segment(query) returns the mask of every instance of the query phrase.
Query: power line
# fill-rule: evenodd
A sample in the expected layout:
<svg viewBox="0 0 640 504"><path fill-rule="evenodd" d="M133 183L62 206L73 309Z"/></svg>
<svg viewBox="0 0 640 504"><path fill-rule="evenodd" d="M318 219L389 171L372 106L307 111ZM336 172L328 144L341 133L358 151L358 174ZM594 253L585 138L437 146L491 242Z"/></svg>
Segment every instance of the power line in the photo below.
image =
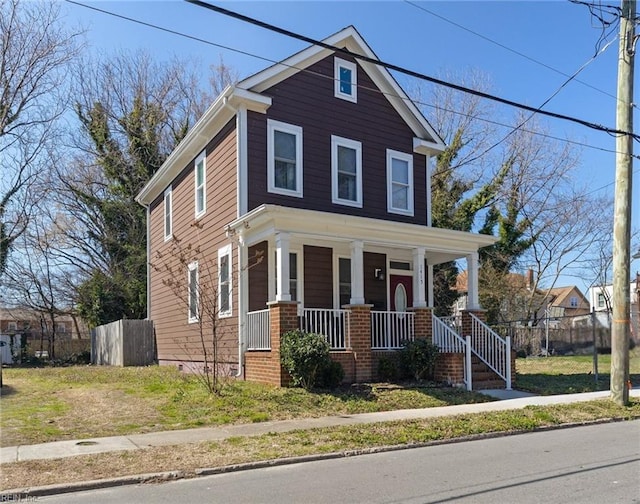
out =
<svg viewBox="0 0 640 504"><path fill-rule="evenodd" d="M107 15L128 21L161 31L189 39L232 52L258 59L269 63L278 64L317 76L325 79L336 80L333 77L310 70L307 68L300 68L293 65L287 65L283 62L242 50L197 37L174 30L99 8L72 0L64 0L68 3L93 10ZM436 105L417 99L412 99L413 103L424 106L471 118L483 122L509 128L513 128L514 126L493 120L472 115L446 108L440 105ZM606 148L555 136L537 131L522 129L522 131L547 138L572 144L583 147L610 153L616 153L616 150ZM392 96L397 98L397 95L390 93L386 93L376 88L370 88L361 84L357 84L357 88L376 92L386 96ZM640 159L640 155L634 155L635 158Z"/></svg>
<svg viewBox="0 0 640 504"><path fill-rule="evenodd" d="M198 0L184 0L189 3L263 28L268 30L340 53L350 56L359 60L386 68L397 72L483 98L531 112L539 113L543 115L576 123L592 129L619 135L628 135L636 140L640 140L640 135L607 127L567 115L543 110L517 102L435 78L388 62L354 53L346 49L334 46L325 42L308 37L224 8Z"/></svg>
<svg viewBox="0 0 640 504"><path fill-rule="evenodd" d="M570 77L570 75L552 66L497 41L476 31L462 25L446 17L410 0L403 0L408 4L450 24L456 27L474 35L501 48L565 77ZM600 93L617 100L617 97L613 94L592 85L580 79L575 79L575 81Z"/></svg>

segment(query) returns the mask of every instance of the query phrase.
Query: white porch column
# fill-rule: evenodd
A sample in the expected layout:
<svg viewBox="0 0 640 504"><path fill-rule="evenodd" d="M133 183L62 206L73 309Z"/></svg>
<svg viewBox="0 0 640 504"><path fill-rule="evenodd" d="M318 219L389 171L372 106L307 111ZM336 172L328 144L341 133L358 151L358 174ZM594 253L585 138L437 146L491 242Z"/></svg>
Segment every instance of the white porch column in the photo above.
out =
<svg viewBox="0 0 640 504"><path fill-rule="evenodd" d="M467 290L468 292L467 309L480 309L478 293L478 269L479 265L478 256L478 252L473 252L466 257L467 265Z"/></svg>
<svg viewBox="0 0 640 504"><path fill-rule="evenodd" d="M418 247L413 250L413 307L427 307L425 295L426 291L425 286L425 270L424 266L425 260L425 247Z"/></svg>
<svg viewBox="0 0 640 504"><path fill-rule="evenodd" d="M289 266L290 244L290 237L288 233L275 233L276 261L277 286L276 301L291 301L290 286L290 270Z"/></svg>
<svg viewBox="0 0 640 504"><path fill-rule="evenodd" d="M363 248L364 246L362 241L353 241L351 244L351 293L350 304L355 305L361 305L365 304L364 291L364 281Z"/></svg>
<svg viewBox="0 0 640 504"><path fill-rule="evenodd" d="M434 308L434 270L433 265L427 265L428 278L427 295L427 299L428 307Z"/></svg>

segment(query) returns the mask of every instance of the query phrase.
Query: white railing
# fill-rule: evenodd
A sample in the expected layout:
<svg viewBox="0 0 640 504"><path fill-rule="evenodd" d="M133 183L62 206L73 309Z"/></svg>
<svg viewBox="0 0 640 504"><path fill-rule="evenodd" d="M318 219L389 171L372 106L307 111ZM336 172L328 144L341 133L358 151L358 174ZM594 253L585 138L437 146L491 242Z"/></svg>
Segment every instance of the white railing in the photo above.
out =
<svg viewBox="0 0 640 504"><path fill-rule="evenodd" d="M257 311L247 313L247 350L270 350L270 322L269 309Z"/></svg>
<svg viewBox="0 0 640 504"><path fill-rule="evenodd" d="M438 317L442 322L451 328L458 334L462 334L462 324L461 315L454 316Z"/></svg>
<svg viewBox="0 0 640 504"><path fill-rule="evenodd" d="M455 329L457 326L454 322L455 317L440 318L432 314L432 325L433 343L438 346L440 352L465 353L464 370L464 381L466 389L472 391L471 339L468 335L464 340Z"/></svg>
<svg viewBox="0 0 640 504"><path fill-rule="evenodd" d="M414 340L414 313L410 312L371 311L371 325L372 349L385 350L401 348L403 340Z"/></svg>
<svg viewBox="0 0 640 504"><path fill-rule="evenodd" d="M344 350L350 346L349 333L349 318L350 312L346 310L335 309L326 309L304 308L303 315L300 319L300 328L305 331L320 334L325 336L332 350Z"/></svg>
<svg viewBox="0 0 640 504"><path fill-rule="evenodd" d="M471 342L474 352L497 374L505 381L507 390L511 390L511 342L510 337L502 338L484 323L471 313Z"/></svg>

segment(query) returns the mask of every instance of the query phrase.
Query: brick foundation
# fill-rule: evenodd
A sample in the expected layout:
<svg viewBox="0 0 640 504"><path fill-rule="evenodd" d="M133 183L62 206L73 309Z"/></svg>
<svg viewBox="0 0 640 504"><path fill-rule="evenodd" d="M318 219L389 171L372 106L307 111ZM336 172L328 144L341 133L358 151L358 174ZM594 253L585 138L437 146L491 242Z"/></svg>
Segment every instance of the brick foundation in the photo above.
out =
<svg viewBox="0 0 640 504"><path fill-rule="evenodd" d="M372 377L371 327L371 309L372 305L350 305L345 308L350 309L349 324L349 335L351 348L355 363L354 378L353 382L366 382L371 381Z"/></svg>
<svg viewBox="0 0 640 504"><path fill-rule="evenodd" d="M464 353L440 353L437 359L434 374L434 379L439 382L444 382L456 386L464 386Z"/></svg>
<svg viewBox="0 0 640 504"><path fill-rule="evenodd" d="M433 341L432 316L432 308L410 308L407 310L414 313L414 333L415 339L426 339L431 342Z"/></svg>

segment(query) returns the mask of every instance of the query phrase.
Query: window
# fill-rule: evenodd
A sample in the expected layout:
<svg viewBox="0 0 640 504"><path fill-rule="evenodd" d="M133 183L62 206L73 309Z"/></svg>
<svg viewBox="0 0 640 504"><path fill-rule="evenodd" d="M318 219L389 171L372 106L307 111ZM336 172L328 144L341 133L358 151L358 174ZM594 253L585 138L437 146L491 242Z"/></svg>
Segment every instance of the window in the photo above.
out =
<svg viewBox="0 0 640 504"><path fill-rule="evenodd" d="M164 191L164 237L165 241L172 238L172 187L170 186Z"/></svg>
<svg viewBox="0 0 640 504"><path fill-rule="evenodd" d="M199 319L199 271L197 262L193 262L188 265L188 319L189 323L197 322Z"/></svg>
<svg viewBox="0 0 640 504"><path fill-rule="evenodd" d="M8 330L11 331L17 331L18 327L17 322L13 321L9 321L11 322L8 322Z"/></svg>
<svg viewBox="0 0 640 504"><path fill-rule="evenodd" d="M267 126L267 158L268 188L269 192L298 197L302 197L302 128L300 127L268 119Z"/></svg>
<svg viewBox="0 0 640 504"><path fill-rule="evenodd" d="M351 294L351 260L348 258L339 258L339 263L338 267L339 271L339 307L350 304Z"/></svg>
<svg viewBox="0 0 640 504"><path fill-rule="evenodd" d="M63 323L59 323L57 324L56 325L56 332L61 333L66 333L66 325Z"/></svg>
<svg viewBox="0 0 640 504"><path fill-rule="evenodd" d="M570 297L570 307L575 308L579 307L578 306L578 299L579 298L571 296L573 297Z"/></svg>
<svg viewBox="0 0 640 504"><path fill-rule="evenodd" d="M204 151L195 159L194 179L195 177L195 217L197 218L203 215L206 211L206 152Z"/></svg>
<svg viewBox="0 0 640 504"><path fill-rule="evenodd" d="M232 266L231 245L228 245L218 251L218 307L219 305L218 313L220 317L230 316L232 313L231 287L232 271Z"/></svg>
<svg viewBox="0 0 640 504"><path fill-rule="evenodd" d="M357 68L355 63L346 61L339 58L334 58L334 96L348 101L357 102Z"/></svg>
<svg viewBox="0 0 640 504"><path fill-rule="evenodd" d="M332 202L338 204L353 206L358 207L362 207L362 152L361 143L357 141L347 139L332 135L331 139L332 169Z"/></svg>
<svg viewBox="0 0 640 504"><path fill-rule="evenodd" d="M388 212L412 216L414 215L413 194L413 159L412 155L388 149L387 150L387 196Z"/></svg>
<svg viewBox="0 0 640 504"><path fill-rule="evenodd" d="M597 304L598 308L603 308L606 306L605 297L603 293L598 293L597 298Z"/></svg>

